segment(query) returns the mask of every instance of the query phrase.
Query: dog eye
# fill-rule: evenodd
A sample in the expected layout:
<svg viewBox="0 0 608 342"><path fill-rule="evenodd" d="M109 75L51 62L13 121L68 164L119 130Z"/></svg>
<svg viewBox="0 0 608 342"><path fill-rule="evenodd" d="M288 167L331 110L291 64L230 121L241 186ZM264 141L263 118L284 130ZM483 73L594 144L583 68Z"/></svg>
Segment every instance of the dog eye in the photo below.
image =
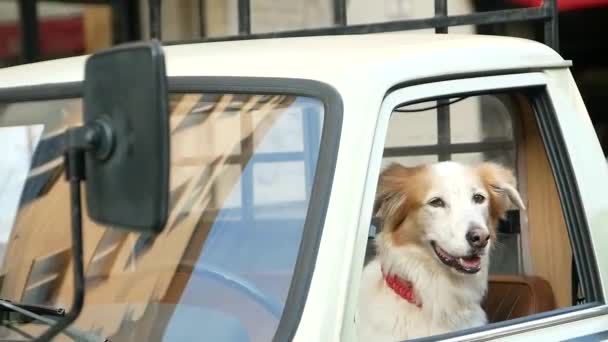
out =
<svg viewBox="0 0 608 342"><path fill-rule="evenodd" d="M434 207L445 207L445 205L444 201L440 198L434 198L429 202L429 206L430 205Z"/></svg>
<svg viewBox="0 0 608 342"><path fill-rule="evenodd" d="M485 197L483 195L479 194L475 194L474 196L473 194L473 200L476 204L480 204L484 202L485 201Z"/></svg>

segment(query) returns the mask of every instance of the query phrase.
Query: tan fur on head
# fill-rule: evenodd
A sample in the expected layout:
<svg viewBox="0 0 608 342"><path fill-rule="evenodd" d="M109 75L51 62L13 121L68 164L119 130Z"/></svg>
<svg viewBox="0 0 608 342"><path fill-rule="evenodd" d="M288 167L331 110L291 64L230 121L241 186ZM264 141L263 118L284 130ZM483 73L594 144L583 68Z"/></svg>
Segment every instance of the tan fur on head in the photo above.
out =
<svg viewBox="0 0 608 342"><path fill-rule="evenodd" d="M401 245L419 240L422 230L420 226L406 220L409 215L425 205L424 198L431 188L433 179L432 165L421 165L413 167L406 167L397 163L392 163L381 172L379 179L378 188L374 208L374 214L383 218L382 230L391 234L392 239L397 245ZM488 228L492 237L495 238L498 221L503 218L506 211L513 204L525 211L525 207L516 189L516 180L512 171L498 164L490 162L486 162L470 169L481 181L488 194L489 206Z"/></svg>
<svg viewBox="0 0 608 342"><path fill-rule="evenodd" d="M428 173L424 172L429 166L424 165L413 167L406 167L397 163L392 163L380 174L377 192L374 207L374 214L383 218L383 226L391 231L395 231L405 219L409 211L424 204L421 201L424 194L428 189L429 177Z"/></svg>
<svg viewBox="0 0 608 342"><path fill-rule="evenodd" d="M516 189L517 185L515 177L512 171L499 164L489 162L485 162L478 166L477 170L490 196L490 208L491 226L495 227L499 219L504 218L505 211L509 209L511 203L522 210L526 209L522 199Z"/></svg>

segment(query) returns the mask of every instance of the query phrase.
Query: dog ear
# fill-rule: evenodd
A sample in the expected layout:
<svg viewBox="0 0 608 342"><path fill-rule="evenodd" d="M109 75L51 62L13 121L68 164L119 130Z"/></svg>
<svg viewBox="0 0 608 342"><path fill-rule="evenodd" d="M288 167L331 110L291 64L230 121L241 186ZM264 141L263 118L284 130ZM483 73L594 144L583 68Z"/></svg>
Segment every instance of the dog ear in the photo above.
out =
<svg viewBox="0 0 608 342"><path fill-rule="evenodd" d="M382 171L379 177L375 201L373 211L373 215L381 218L383 223L382 226L396 228L405 218L407 213L405 207L407 197L406 190L406 183L413 170L397 163L392 163Z"/></svg>
<svg viewBox="0 0 608 342"><path fill-rule="evenodd" d="M517 207L522 210L527 210L516 187L517 186L515 177L512 171L498 164L490 162L485 162L480 165L478 171L484 182L488 191L490 192L491 200L494 212L500 217L502 216L509 206L507 200Z"/></svg>

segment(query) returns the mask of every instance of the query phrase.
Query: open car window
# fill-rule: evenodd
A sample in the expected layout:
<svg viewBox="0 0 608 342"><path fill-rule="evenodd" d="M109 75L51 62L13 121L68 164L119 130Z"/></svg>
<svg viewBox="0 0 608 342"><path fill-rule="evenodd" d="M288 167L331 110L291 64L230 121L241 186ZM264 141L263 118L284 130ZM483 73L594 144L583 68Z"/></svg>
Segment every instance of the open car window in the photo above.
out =
<svg viewBox="0 0 608 342"><path fill-rule="evenodd" d="M474 167L484 162L493 162L512 171L517 181L517 188L527 208L524 212L515 206L508 208L503 219L494 227L496 235L491 248L487 292L482 296L481 305L489 324L474 328L475 332L494 327L534 320L601 301L601 294L591 290L597 285L597 280L595 266L584 263L592 253L587 246L571 236L588 236L588 227L583 222L571 220L572 213L581 211L581 201L576 188L565 186L564 178L571 172L567 154L556 147L562 144L561 136L548 128L555 119L544 88L528 87L519 89L457 94L435 98L425 98L424 102L402 103L393 108L383 143L380 172L394 163L412 167L444 161L456 161ZM382 229L382 218L373 216L365 255L364 268L376 260L381 260L382 256L378 256L377 235ZM381 317L367 318L381 325ZM463 329L462 334L474 332L469 329ZM458 335L460 331L454 330L450 335ZM358 306L359 313L367 308ZM367 291L366 284L362 283L363 291ZM413 337L428 337L424 334ZM433 262L440 262L437 257Z"/></svg>
<svg viewBox="0 0 608 342"><path fill-rule="evenodd" d="M306 96L228 93L181 93L170 96L171 151L170 214L166 228L160 235L154 236L101 227L84 215L84 259L86 282L86 303L75 327L113 340L128 337L140 340L162 340L267 341L273 338L282 317L292 280L309 208L321 143L321 133L325 116L325 104L318 99ZM15 174L10 189L0 187L0 207L7 218L0 227L5 250L2 267L0 297L26 303L70 307L73 281L71 269L68 184L62 180L61 138L66 128L81 123L82 100L74 99L4 103L0 110L0 139L23 142L13 149L2 144L3 153L18 161L0 165L0 175ZM36 324L22 324L16 329L0 328L3 337L24 338L17 331L34 336L46 329Z"/></svg>

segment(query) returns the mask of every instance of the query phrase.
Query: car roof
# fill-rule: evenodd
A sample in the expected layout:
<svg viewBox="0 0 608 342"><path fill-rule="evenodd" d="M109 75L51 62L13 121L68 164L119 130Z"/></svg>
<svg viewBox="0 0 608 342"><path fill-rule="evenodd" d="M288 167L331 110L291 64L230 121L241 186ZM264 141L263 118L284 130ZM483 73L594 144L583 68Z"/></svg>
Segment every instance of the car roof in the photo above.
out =
<svg viewBox="0 0 608 342"><path fill-rule="evenodd" d="M234 76L302 78L324 82L338 88L343 85L350 84L357 79L368 84L380 82L387 87L410 80L444 75L506 70L560 67L567 67L571 64L549 47L538 42L519 38L468 34L424 34L408 32L387 33L243 40L207 43L194 43L165 46L167 72L169 76ZM16 66L0 69L0 88L83 81L85 56L79 56Z"/></svg>

